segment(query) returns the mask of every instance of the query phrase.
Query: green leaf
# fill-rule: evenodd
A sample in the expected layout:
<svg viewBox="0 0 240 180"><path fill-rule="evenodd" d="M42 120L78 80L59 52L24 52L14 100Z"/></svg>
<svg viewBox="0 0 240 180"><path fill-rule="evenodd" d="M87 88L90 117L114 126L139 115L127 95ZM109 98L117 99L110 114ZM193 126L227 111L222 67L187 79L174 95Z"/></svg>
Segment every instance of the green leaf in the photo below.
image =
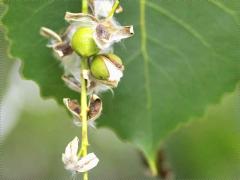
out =
<svg viewBox="0 0 240 180"><path fill-rule="evenodd" d="M1 101L6 90L6 87L8 83L8 79L9 71L11 70L12 62L8 56L7 51L7 43L5 38L4 40L4 30L0 23L0 43L1 41L0 48L0 57L1 61L0 68L1 77L0 86L0 101ZM0 6L0 17L1 17L6 7L4 6Z"/></svg>
<svg viewBox="0 0 240 180"><path fill-rule="evenodd" d="M102 126L107 126L111 127L122 137L129 140L140 147L150 159L154 159L156 149L160 146L162 140L183 123L189 121L193 117L200 116L209 104L217 103L225 92L232 91L239 80L240 62L239 63L240 51L239 17L236 10L240 7L240 1L202 1L198 0L190 1L167 1L149 0L147 1L131 1L131 3L124 1L123 7L127 7L124 14L121 18L123 24L135 23L135 36L125 43L126 47L119 50L119 55L124 56L126 67L124 78L116 91L114 98L109 95L108 99L104 101L105 105L105 114L100 122ZM140 12L140 2L146 2Z"/></svg>
<svg viewBox="0 0 240 180"><path fill-rule="evenodd" d="M25 78L35 80L41 88L41 95L44 97L56 97L60 103L62 101L62 97L77 97L75 93L69 90L64 84L61 79L62 70L58 61L53 56L50 49L46 48L47 39L41 37L39 33L41 26L46 26L60 31L67 26L63 18L66 10L70 9L77 12L80 7L80 3L75 0L65 1L46 0L40 1L22 1L18 0L13 2L9 1L5 1L8 6L8 10L2 21L6 25L7 31L7 35L10 41L10 54L24 61L22 72Z"/></svg>
<svg viewBox="0 0 240 180"><path fill-rule="evenodd" d="M105 95L103 116L98 125L110 127L120 136L136 144L148 157L150 162L154 161L156 149L160 146L163 139L175 129L195 116L200 116L209 104L217 103L224 93L233 91L239 79L240 36L239 31L239 15L237 11L240 6L240 1L234 1L214 0L204 1L196 0L192 1L140 0L121 1L125 9L123 14L118 16L123 25L134 24L135 28L135 36L121 45L114 48L125 62L126 68L124 77L115 93L113 98L110 93ZM55 97L59 103L63 97L74 97L78 96L66 88L60 78L62 71L58 63L53 57L50 50L45 47L46 40L40 37L39 30L41 26L46 26L52 29L61 31L66 25L63 19L65 11L79 12L81 3L77 0L60 1L52 0L43 0L41 1L6 1L10 8L2 21L8 29L8 36L11 41L11 54L22 59L24 63L23 72L24 76L37 82L44 97Z"/></svg>

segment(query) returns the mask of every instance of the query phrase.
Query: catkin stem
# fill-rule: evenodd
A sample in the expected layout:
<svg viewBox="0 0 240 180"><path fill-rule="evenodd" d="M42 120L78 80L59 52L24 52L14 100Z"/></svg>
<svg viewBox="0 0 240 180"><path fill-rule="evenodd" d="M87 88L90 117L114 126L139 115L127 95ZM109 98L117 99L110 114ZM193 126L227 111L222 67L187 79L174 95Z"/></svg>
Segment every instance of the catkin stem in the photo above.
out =
<svg viewBox="0 0 240 180"><path fill-rule="evenodd" d="M83 72L88 69L88 65L87 58L83 58L81 61L81 96L81 114L80 114L82 121L82 134L81 153L83 157L87 155L88 141L88 133L87 116L88 107L87 98L87 83L83 76ZM83 180L88 180L88 174L86 171L83 175Z"/></svg>
<svg viewBox="0 0 240 180"><path fill-rule="evenodd" d="M82 13L83 13L87 14L88 12L88 0L82 0Z"/></svg>
<svg viewBox="0 0 240 180"><path fill-rule="evenodd" d="M83 76L83 71L88 69L88 65L87 58L83 58L81 61L81 99L81 114L80 114L82 121L82 141L81 147L82 155L83 157L87 155L88 141L88 133L87 116L88 107L87 104L87 87L86 83L87 83ZM88 12L88 0L82 0L82 12L87 14ZM85 172L83 175L83 180L88 180L88 172Z"/></svg>
<svg viewBox="0 0 240 180"><path fill-rule="evenodd" d="M116 10L119 5L119 0L116 0L110 13L109 12L108 18L111 18L114 14Z"/></svg>

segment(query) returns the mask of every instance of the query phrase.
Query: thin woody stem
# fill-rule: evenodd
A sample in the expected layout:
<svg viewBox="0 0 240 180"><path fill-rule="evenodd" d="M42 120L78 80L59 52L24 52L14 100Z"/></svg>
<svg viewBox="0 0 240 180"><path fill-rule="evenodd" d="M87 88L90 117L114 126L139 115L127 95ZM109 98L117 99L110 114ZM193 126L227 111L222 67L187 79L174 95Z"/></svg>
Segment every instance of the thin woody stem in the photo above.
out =
<svg viewBox="0 0 240 180"><path fill-rule="evenodd" d="M88 70L88 65L87 58L83 58L81 61L81 97L81 114L80 114L82 121L82 137L81 150L81 154L83 157L87 155L87 149L89 144L88 143L88 133L87 116L88 107L87 98L87 83L85 79L84 80L83 72L86 70ZM86 171L83 175L83 180L88 180L88 174Z"/></svg>

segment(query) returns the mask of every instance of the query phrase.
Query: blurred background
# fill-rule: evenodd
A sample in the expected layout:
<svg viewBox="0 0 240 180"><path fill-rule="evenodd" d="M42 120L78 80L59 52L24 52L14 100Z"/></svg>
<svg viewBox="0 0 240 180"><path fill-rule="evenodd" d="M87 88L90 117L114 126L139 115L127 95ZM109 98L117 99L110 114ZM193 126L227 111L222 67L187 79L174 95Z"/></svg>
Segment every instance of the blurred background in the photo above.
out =
<svg viewBox="0 0 240 180"><path fill-rule="evenodd" d="M21 65L19 60L14 61L7 58L7 45L3 38L3 32L1 28L1 46L0 50L1 58L1 135L1 179L79 179L82 177L74 176L65 170L61 161L61 157L66 145L76 134L80 134L80 129L74 126L69 115L64 108L58 105L53 99L41 99L39 88L33 81L27 80L21 77ZM206 111L204 117L198 119L178 129L169 137L164 141L160 152L158 165L162 168L160 173L164 176L173 177L180 179L197 179L201 178L216 179L240 179L240 148L239 99L239 90L236 89L235 93L225 94L219 104L209 107ZM90 139L91 145L89 150L94 149L94 151L100 159L100 163L90 174L91 179L107 180L108 179L156 179L149 176L149 171L140 151L136 149L133 145L120 139L111 129L104 128L96 129L90 128Z"/></svg>

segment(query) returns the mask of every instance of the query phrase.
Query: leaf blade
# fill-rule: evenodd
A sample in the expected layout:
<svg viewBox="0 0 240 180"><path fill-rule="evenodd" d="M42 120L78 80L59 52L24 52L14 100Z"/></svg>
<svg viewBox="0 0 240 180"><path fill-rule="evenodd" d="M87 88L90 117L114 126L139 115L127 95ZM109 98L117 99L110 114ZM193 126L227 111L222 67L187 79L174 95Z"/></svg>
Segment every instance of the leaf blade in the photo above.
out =
<svg viewBox="0 0 240 180"><path fill-rule="evenodd" d="M209 104L217 103L223 94L234 90L239 78L239 60L240 55L238 50L240 46L239 25L239 16L234 8L240 6L240 2L210 1L195 1L190 2L147 0L122 1L126 10L125 14L118 16L123 24L135 24L135 36L124 44L115 47L117 53L125 59L126 68L125 75L113 98L110 94L105 94L104 116L99 120L99 125L110 127L123 138L135 143L150 159L155 159L155 152L159 147L163 139L182 124L187 122L193 117L201 115ZM55 97L59 103L65 97L75 98L79 95L67 89L60 78L62 71L49 50L45 46L46 41L39 36L39 30L41 26L46 26L59 31L66 25L63 19L65 11L78 12L80 3L74 0L64 1L44 1L23 3L18 1L9 4L9 9L2 22L8 27L8 37L12 40L11 51L13 55L22 59L24 63L23 73L25 77L36 81L40 85L43 97ZM20 16L15 16L17 11Z"/></svg>

